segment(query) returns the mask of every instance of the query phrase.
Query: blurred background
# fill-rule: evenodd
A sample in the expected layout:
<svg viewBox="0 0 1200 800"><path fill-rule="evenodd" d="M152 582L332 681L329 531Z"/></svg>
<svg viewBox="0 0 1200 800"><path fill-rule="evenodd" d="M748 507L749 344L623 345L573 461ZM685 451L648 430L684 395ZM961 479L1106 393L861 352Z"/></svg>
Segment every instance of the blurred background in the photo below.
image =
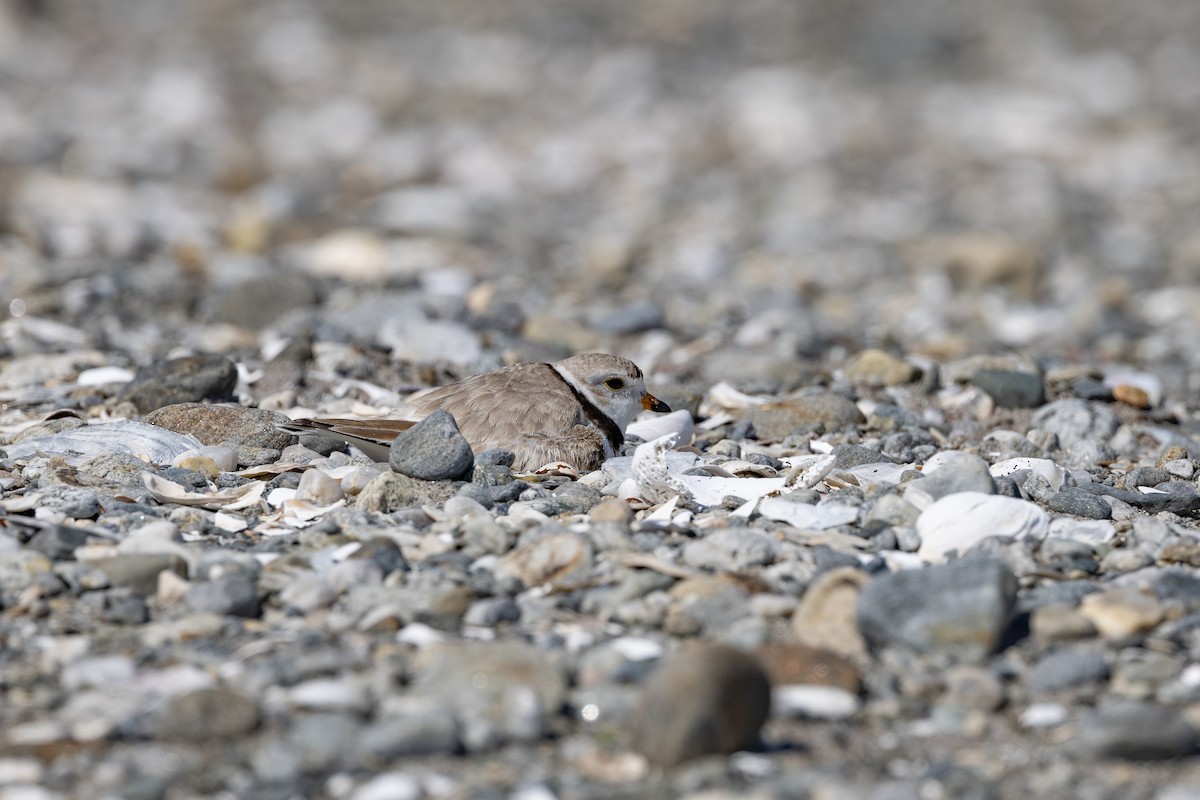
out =
<svg viewBox="0 0 1200 800"><path fill-rule="evenodd" d="M589 349L613 349L697 382L729 379L748 389L787 389L869 345L936 359L1014 352L1052 363L1127 363L1155 368L1180 391L1194 391L1200 305L1200 5L1189 0L1010 0L1004 3L942 0L647 0L333 1L303 0L3 0L0 23L0 360L57 352L100 352L99 361L133 366L185 348L267 360L292 336L375 347L403 378L418 364L462 370Z"/></svg>

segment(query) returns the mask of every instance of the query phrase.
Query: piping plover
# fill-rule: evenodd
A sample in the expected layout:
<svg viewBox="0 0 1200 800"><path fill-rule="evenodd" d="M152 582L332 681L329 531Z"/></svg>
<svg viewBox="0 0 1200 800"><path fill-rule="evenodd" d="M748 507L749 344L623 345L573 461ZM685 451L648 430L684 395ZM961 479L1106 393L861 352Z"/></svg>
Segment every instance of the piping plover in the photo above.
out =
<svg viewBox="0 0 1200 800"><path fill-rule="evenodd" d="M595 470L607 458L616 454L624 441L624 430L640 410L671 411L668 405L646 391L643 373L631 360L600 352L572 356L555 363L521 363L478 374L410 399L398 410L396 418L356 419L303 419L282 427L294 432L314 434L353 444L375 460L387 460L389 445L396 435L439 408L452 413L460 430L476 453L495 446L513 451L516 455L513 470L527 473L550 462L563 461L582 471Z"/></svg>

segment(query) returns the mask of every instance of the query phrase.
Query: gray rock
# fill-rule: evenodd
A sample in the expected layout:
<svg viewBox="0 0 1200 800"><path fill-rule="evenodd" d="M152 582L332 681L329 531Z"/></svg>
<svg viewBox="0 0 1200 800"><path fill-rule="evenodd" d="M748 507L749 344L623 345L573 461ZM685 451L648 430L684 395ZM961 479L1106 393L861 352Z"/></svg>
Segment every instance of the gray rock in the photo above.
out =
<svg viewBox="0 0 1200 800"><path fill-rule="evenodd" d="M1112 388L1101 381L1091 377L1086 376L1078 379L1072 384L1071 391L1079 398L1084 400L1109 402L1113 400Z"/></svg>
<svg viewBox="0 0 1200 800"><path fill-rule="evenodd" d="M443 410L437 410L411 428L400 433L392 443L389 453L389 465L393 471L417 479L430 481L459 479L468 475L474 463L474 456L469 444L459 431L452 414Z"/></svg>
<svg viewBox="0 0 1200 800"><path fill-rule="evenodd" d="M380 536L373 538L367 539L358 550L351 554L350 560L366 560L371 562L379 568L382 574L386 576L396 571L407 572L411 569L400 548L393 540Z"/></svg>
<svg viewBox="0 0 1200 800"><path fill-rule="evenodd" d="M867 641L876 648L899 644L924 652L952 649L985 654L997 648L1010 620L1017 593L1017 579L1001 562L987 559L968 559L922 569L880 575L866 585L859 596L856 613L859 630Z"/></svg>
<svg viewBox="0 0 1200 800"><path fill-rule="evenodd" d="M56 485L45 492L42 496L40 505L47 509L59 512L70 518L77 519L94 519L101 513L101 501L96 492L80 487L76 487Z"/></svg>
<svg viewBox="0 0 1200 800"><path fill-rule="evenodd" d="M980 369L971 377L971 383L986 392L998 406L1009 408L1035 408L1045 403L1045 384L1039 376L1025 372L999 369Z"/></svg>
<svg viewBox="0 0 1200 800"><path fill-rule="evenodd" d="M1085 715L1080 724L1078 745L1083 754L1091 757L1139 760L1156 760L1191 755L1196 750L1196 732L1176 709L1130 702L1119 702Z"/></svg>
<svg viewBox="0 0 1200 800"><path fill-rule="evenodd" d="M1069 398L1052 402L1039 410L1031 421L1033 426L1054 434L1058 437L1061 447L1065 449L1076 443L1088 440L1105 441L1116 432L1119 422L1114 411L1109 406L1074 398Z"/></svg>
<svg viewBox="0 0 1200 800"><path fill-rule="evenodd" d="M423 755L454 753L459 748L458 728L454 714L444 709L436 708L432 710L384 717L363 729L359 745L368 758L369 765L387 765L400 758Z"/></svg>
<svg viewBox="0 0 1200 800"><path fill-rule="evenodd" d="M463 624L486 627L495 627L502 623L520 621L522 612L520 605L510 598L502 597L500 598L488 598L477 601L470 606L462 618Z"/></svg>
<svg viewBox="0 0 1200 800"><path fill-rule="evenodd" d="M146 622L149 617L149 612L143 597L127 588L116 588L103 591L89 592L80 597L80 604L90 605L101 618L110 623L121 625L136 625Z"/></svg>
<svg viewBox="0 0 1200 800"><path fill-rule="evenodd" d="M947 496L962 492L979 492L992 495L995 491L995 485L986 461L980 457L961 453L960 456L949 463L936 469L921 480L911 482L905 486L905 497L916 503L920 497L926 505Z"/></svg>
<svg viewBox="0 0 1200 800"><path fill-rule="evenodd" d="M362 732L362 721L355 715L336 713L313 713L294 717L286 737L306 771L313 772L327 771L350 765L359 759L359 738Z"/></svg>
<svg viewBox="0 0 1200 800"><path fill-rule="evenodd" d="M1038 660L1031 669L1027 677L1027 683L1031 692L1038 693L1048 693L1085 686L1094 685L1108 679L1109 667L1102 650L1094 647L1080 646L1059 650L1044 656Z"/></svg>
<svg viewBox="0 0 1200 800"><path fill-rule="evenodd" d="M726 754L753 747L770 710L772 685L761 663L746 653L729 647L704 644L687 647L665 658L646 681L634 727L633 746L653 763L663 766L673 766L705 755Z"/></svg>
<svg viewBox="0 0 1200 800"><path fill-rule="evenodd" d="M74 527L54 524L43 528L30 539L27 546L36 551L42 553L53 561L74 560L74 550L86 543L90 535L86 530Z"/></svg>
<svg viewBox="0 0 1200 800"><path fill-rule="evenodd" d="M183 558L173 553L123 553L90 561L91 565L105 574L112 586L129 588L139 595L148 596L156 594L159 574L164 571L171 571L183 577L187 577L187 565Z"/></svg>
<svg viewBox="0 0 1200 800"><path fill-rule="evenodd" d="M1188 516L1200 513L1200 497L1189 488L1185 491L1174 493L1165 491L1147 494L1127 489L1121 489L1100 483L1080 483L1078 488L1093 494L1108 496L1150 513L1169 512L1183 516Z"/></svg>
<svg viewBox="0 0 1200 800"><path fill-rule="evenodd" d="M673 586L669 593L671 601L662 624L666 632L679 636L705 635L712 636L720 635L739 620L751 613L747 593L728 579L703 575L682 580Z"/></svg>
<svg viewBox="0 0 1200 800"><path fill-rule="evenodd" d="M460 735L468 750L476 751L496 746L507 741L527 741L540 738L546 730L550 719L558 714L566 697L567 677L562 665L546 651L515 641L437 645L423 651L417 664L414 691L418 696L454 709L460 724Z"/></svg>
<svg viewBox="0 0 1200 800"><path fill-rule="evenodd" d="M875 531L884 529L888 527L913 527L920 513L917 508L897 494L887 494L878 498L864 520L864 531Z"/></svg>
<svg viewBox="0 0 1200 800"><path fill-rule="evenodd" d="M231 572L211 580L195 583L187 589L184 599L186 605L190 610L249 618L257 618L261 612L260 601L254 580L250 576L237 572Z"/></svg>
<svg viewBox="0 0 1200 800"><path fill-rule="evenodd" d="M164 738L191 742L204 743L222 739L229 739L249 733L258 726L261 715L257 703L242 693L223 687L210 687L196 690L171 698L158 713L153 728L156 734Z"/></svg>
<svg viewBox="0 0 1200 800"><path fill-rule="evenodd" d="M89 485L101 490L135 497L146 492L141 475L147 469L147 463L131 453L117 452L108 452L91 458L79 466L79 472L87 476Z"/></svg>
<svg viewBox="0 0 1200 800"><path fill-rule="evenodd" d="M312 306L317 300L316 292L304 275L294 271L279 274L266 274L249 277L227 287L213 302L206 316L212 321L257 330L265 327L290 310Z"/></svg>
<svg viewBox="0 0 1200 800"><path fill-rule="evenodd" d="M1047 505L1051 511L1092 519L1102 520L1112 518L1112 507L1099 497L1084 490L1076 487L1067 487L1049 497Z"/></svg>
<svg viewBox="0 0 1200 800"><path fill-rule="evenodd" d="M232 394L237 381L237 367L230 359L217 355L194 355L155 362L138 370L133 379L121 392L120 399L132 402L142 414L173 404L198 402L204 400L221 401L234 399Z"/></svg>
<svg viewBox="0 0 1200 800"><path fill-rule="evenodd" d="M399 473L389 471L376 476L365 486L356 499L356 509L363 511L373 511L383 513L391 513L401 509L415 508L427 503L438 506L455 493L452 484L445 482L431 482L421 481Z"/></svg>
<svg viewBox="0 0 1200 800"><path fill-rule="evenodd" d="M843 444L833 448L832 453L835 458L834 469L846 469L857 466L885 462L889 461L881 451L872 448L851 444Z"/></svg>
<svg viewBox="0 0 1200 800"><path fill-rule="evenodd" d="M779 546L776 540L761 531L738 529L716 530L704 538L689 541L684 545L682 556L684 562L696 568L727 572L736 572L773 563L779 555Z"/></svg>
<svg viewBox="0 0 1200 800"><path fill-rule="evenodd" d="M308 613L315 610L329 607L337 599L337 594L327 581L315 574L306 572L297 576L279 592L279 599L286 608L302 613Z"/></svg>
<svg viewBox="0 0 1200 800"><path fill-rule="evenodd" d="M643 300L604 315L594 321L591 327L600 332L615 335L638 333L664 327L665 319L662 309L651 301Z"/></svg>
<svg viewBox="0 0 1200 800"><path fill-rule="evenodd" d="M1072 443L1065 447L1065 454L1062 460L1063 466L1090 468L1111 460L1116 456L1115 450L1107 445L1104 441L1092 439L1086 439Z"/></svg>
<svg viewBox="0 0 1200 800"><path fill-rule="evenodd" d="M1125 488L1134 489L1142 486L1153 487L1166 482L1172 479L1172 475L1164 469L1156 467L1141 467L1129 471L1124 477L1122 483Z"/></svg>

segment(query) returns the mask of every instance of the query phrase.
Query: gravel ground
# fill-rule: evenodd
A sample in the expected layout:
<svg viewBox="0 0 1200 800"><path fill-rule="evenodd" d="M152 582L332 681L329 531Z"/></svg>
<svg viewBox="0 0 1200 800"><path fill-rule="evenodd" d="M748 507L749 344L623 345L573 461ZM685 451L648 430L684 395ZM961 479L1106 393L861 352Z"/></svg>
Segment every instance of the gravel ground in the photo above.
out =
<svg viewBox="0 0 1200 800"><path fill-rule="evenodd" d="M633 798L1200 798L1200 352L1199 6L1168 2L742 2L305 2L8 0L0 15L0 800L75 798ZM560 468L516 474L495 451L440 474L439 449L415 430L402 470L280 430L287 418L379 414L417 390L518 361L551 361L590 350L631 357L676 413L639 418L622 452L591 473Z"/></svg>

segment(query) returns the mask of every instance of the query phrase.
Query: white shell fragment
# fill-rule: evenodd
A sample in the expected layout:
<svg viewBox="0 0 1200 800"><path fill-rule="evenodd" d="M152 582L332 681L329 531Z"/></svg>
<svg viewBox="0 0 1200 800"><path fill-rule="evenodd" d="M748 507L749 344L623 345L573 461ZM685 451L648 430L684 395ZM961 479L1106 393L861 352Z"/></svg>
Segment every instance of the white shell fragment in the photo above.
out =
<svg viewBox="0 0 1200 800"><path fill-rule="evenodd" d="M1014 498L977 492L959 492L936 501L921 513L915 525L922 541L917 554L930 563L941 563L951 551L963 553L981 541L994 537L1016 538L1027 537L1044 538L1049 529L1049 514L1033 503Z"/></svg>
<svg viewBox="0 0 1200 800"><path fill-rule="evenodd" d="M109 453L126 453L152 464L167 464L183 453L203 446L194 436L177 433L158 426L140 422L124 420L80 427L47 436L29 438L0 448L11 458L27 458L41 453L52 454L78 453L88 457Z"/></svg>
<svg viewBox="0 0 1200 800"><path fill-rule="evenodd" d="M1028 471L1040 475L1048 481L1052 489L1057 490L1061 489L1066 482L1066 474L1064 470L1052 461L1048 459L1018 457L996 463L988 470L993 477L1008 476L1021 471Z"/></svg>
<svg viewBox="0 0 1200 800"><path fill-rule="evenodd" d="M689 488L676 476L669 473L667 464L666 453L678 443L678 434L670 433L651 441L647 442L637 447L632 458L632 476L643 498L653 502L663 502L674 496L690 497Z"/></svg>
<svg viewBox="0 0 1200 800"><path fill-rule="evenodd" d="M828 503L816 505L795 502L781 498L764 498L758 505L759 514L768 519L785 522L797 528L807 530L824 530L852 523L857 519L859 511L857 507L840 503Z"/></svg>
<svg viewBox="0 0 1200 800"><path fill-rule="evenodd" d="M148 472L143 472L142 477L145 486L155 498L161 501L212 509L237 510L255 505L260 499L267 484L260 481L249 482L241 486L218 490L213 492L192 492L178 484Z"/></svg>
<svg viewBox="0 0 1200 800"><path fill-rule="evenodd" d="M686 410L679 410L667 414L657 415L634 421L626 429L627 435L634 436L645 441L650 441L669 434L675 434L680 442L689 443L692 438L694 427L694 421L690 412Z"/></svg>

